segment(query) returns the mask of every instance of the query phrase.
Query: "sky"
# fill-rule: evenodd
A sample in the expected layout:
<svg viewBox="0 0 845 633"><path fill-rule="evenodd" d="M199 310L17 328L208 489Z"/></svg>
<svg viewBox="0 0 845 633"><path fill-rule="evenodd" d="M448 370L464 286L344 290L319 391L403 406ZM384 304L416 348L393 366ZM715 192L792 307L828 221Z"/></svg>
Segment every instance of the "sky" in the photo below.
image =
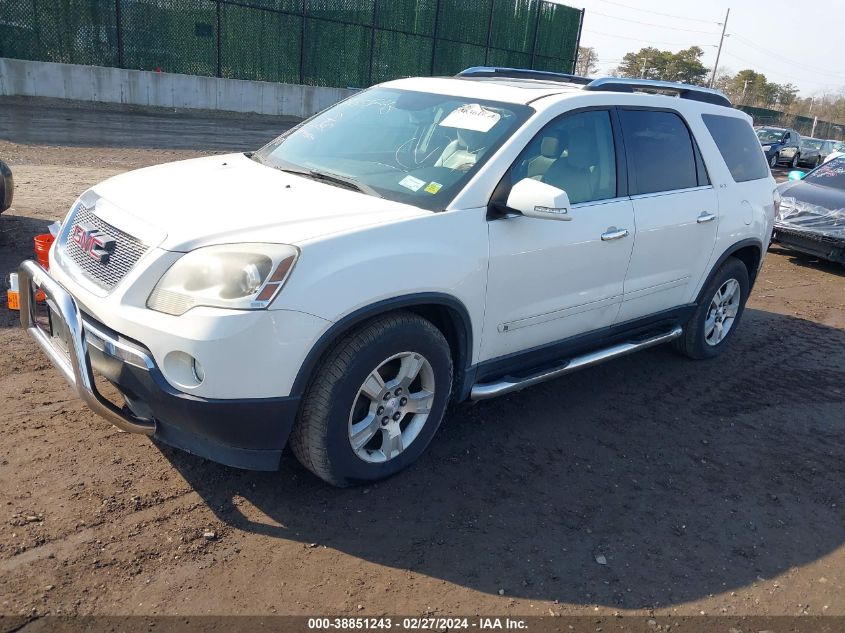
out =
<svg viewBox="0 0 845 633"><path fill-rule="evenodd" d="M693 45L699 45L705 52L702 62L709 68L713 68L722 27L718 23L724 22L726 10L731 10L718 71L729 70L735 72L748 68L764 73L770 82L791 83L799 88L802 97L845 91L845 0L650 0L556 0L565 5L586 9L580 45L594 47L600 61L598 74L604 74L617 66L625 54L647 46L675 52Z"/></svg>

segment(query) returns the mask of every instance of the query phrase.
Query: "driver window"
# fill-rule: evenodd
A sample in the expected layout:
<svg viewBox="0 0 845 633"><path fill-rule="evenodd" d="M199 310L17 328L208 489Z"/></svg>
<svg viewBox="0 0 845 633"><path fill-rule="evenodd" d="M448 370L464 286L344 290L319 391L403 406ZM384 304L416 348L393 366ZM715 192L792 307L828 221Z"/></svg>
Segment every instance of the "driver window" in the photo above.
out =
<svg viewBox="0 0 845 633"><path fill-rule="evenodd" d="M608 199L616 197L616 162L613 135L609 111L597 110L561 116L544 127L531 141L511 168L510 182L515 183L524 178L532 178L566 191L572 204Z"/></svg>

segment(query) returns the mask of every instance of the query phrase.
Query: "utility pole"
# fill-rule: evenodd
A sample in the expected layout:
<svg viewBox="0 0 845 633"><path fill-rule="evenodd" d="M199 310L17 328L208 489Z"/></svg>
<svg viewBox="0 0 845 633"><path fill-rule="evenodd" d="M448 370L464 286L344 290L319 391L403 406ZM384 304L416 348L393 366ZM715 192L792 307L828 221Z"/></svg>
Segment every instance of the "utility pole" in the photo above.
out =
<svg viewBox="0 0 845 633"><path fill-rule="evenodd" d="M643 63L643 65L641 73L641 78L644 79L645 77L646 68L647 64L647 58L644 58Z"/></svg>
<svg viewBox="0 0 845 633"><path fill-rule="evenodd" d="M741 98L740 101L741 101L744 106L745 104L745 100L747 88L748 82L749 84L750 79L747 79L744 81L744 85Z"/></svg>
<svg viewBox="0 0 845 633"><path fill-rule="evenodd" d="M722 31L716 59L709 84L710 89L714 87L715 80L718 67L724 39L726 36L726 30L730 12L730 8L728 8L723 26L723 30Z"/></svg>

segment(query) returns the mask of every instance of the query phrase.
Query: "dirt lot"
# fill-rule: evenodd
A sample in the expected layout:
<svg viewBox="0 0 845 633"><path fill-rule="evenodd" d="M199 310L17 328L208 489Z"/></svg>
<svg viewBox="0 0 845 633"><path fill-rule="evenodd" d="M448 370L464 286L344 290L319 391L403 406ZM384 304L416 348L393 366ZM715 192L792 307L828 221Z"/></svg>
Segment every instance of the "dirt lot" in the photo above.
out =
<svg viewBox="0 0 845 633"><path fill-rule="evenodd" d="M0 450L0 614L468 614L604 614L621 613L766 615L845 614L845 269L776 251L770 253L731 351L714 362L691 362L661 347L508 397L452 410L426 455L404 475L368 488L337 490L325 486L287 456L279 473L239 472L117 431L90 413L16 325L17 315L0 308L0 417L5 425ZM288 122L256 117L230 118L33 107L0 102L0 155L14 166L17 188L14 208L0 216L0 273L4 282L19 261L32 255L32 236L62 215L85 187L125 170L224 149L251 148L285 128ZM89 129L97 147L83 147Z"/></svg>

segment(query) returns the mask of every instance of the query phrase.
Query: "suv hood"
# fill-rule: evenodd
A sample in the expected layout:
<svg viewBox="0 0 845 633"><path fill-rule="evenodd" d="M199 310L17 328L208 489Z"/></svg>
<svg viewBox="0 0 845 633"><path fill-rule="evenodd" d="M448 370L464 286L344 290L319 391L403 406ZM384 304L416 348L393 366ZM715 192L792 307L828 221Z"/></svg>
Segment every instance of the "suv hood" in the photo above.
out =
<svg viewBox="0 0 845 633"><path fill-rule="evenodd" d="M432 213L413 206L387 200L287 173L262 165L241 154L233 154L188 160L141 169L116 176L96 185L92 190L97 198L97 214L111 224L155 246L168 250L185 251L212 244L253 241L296 244L324 235L354 230L365 226L402 220Z"/></svg>

